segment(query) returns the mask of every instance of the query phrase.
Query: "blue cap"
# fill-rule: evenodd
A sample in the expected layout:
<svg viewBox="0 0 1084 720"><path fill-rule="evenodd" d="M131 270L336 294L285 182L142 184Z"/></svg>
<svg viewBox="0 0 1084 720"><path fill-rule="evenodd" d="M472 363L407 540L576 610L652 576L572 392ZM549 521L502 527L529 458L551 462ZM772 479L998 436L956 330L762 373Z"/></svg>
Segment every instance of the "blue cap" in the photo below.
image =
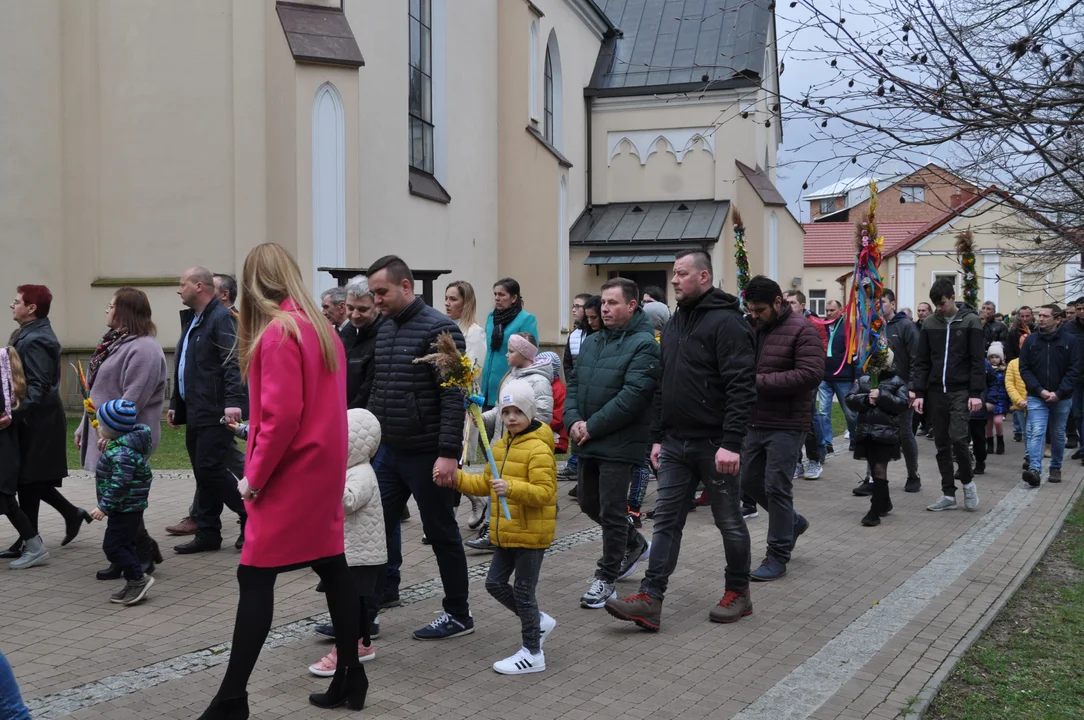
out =
<svg viewBox="0 0 1084 720"><path fill-rule="evenodd" d="M114 432L121 435L131 432L136 428L137 412L135 404L130 401L122 399L117 399L106 402L96 412L99 422Z"/></svg>

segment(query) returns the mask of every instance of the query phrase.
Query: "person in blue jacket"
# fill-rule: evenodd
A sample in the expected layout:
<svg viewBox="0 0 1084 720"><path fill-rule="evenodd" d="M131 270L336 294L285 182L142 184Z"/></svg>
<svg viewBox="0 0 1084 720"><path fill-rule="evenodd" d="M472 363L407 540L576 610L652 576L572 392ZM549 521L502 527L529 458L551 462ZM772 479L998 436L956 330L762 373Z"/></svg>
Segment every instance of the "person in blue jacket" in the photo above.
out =
<svg viewBox="0 0 1084 720"><path fill-rule="evenodd" d="M489 313L486 324L487 353L482 372L481 389L485 399L485 410L494 407L497 403L501 380L510 368L506 357L508 338L518 333L526 332L538 338L537 322L535 316L524 310L519 282L511 278L504 278L496 282L493 288L495 309Z"/></svg>

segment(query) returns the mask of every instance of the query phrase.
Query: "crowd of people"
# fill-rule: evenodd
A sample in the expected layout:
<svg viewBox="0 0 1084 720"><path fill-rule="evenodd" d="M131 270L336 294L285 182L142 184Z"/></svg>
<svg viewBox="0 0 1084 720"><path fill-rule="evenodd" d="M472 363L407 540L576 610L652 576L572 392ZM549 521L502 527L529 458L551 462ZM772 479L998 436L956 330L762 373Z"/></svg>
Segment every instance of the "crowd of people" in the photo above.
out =
<svg viewBox="0 0 1084 720"><path fill-rule="evenodd" d="M1079 436L1084 390L1079 343L1084 341L1084 297L1069 307L1020 308L1006 325L991 302L977 310L957 300L951 282L935 281L914 322L887 288L882 299L884 360L875 367L858 367L841 303L830 300L823 320L807 310L805 295L757 275L739 298L719 288L706 251L678 252L671 281L676 310L671 314L664 291L615 276L595 295L576 295L564 355L541 351L536 318L526 310L519 282L507 277L493 284L493 309L480 325L476 290L464 280L447 285L443 314L415 294L413 273L396 255L379 259L354 283L324 291L318 308L287 250L269 243L253 249L244 263L240 292L235 278L193 266L180 277L181 334L176 346L173 387L166 408L167 368L146 295L134 287L117 289L106 309L106 330L88 365L85 410L74 437L84 469L95 473L98 505L89 512L68 502L58 490L67 474L65 414L60 392L61 348L48 319L53 295L44 286L21 285L11 306L17 329L0 355L0 506L19 536L5 554L14 569L28 569L50 558L37 526L41 501L64 518L66 546L86 522L107 520L99 580L125 580L109 601L129 606L145 600L163 555L143 522L153 480L149 461L161 438L161 420L183 432L197 487L187 516L165 532L190 538L173 549L181 554L217 551L223 543L223 507L238 515L238 607L228 669L202 720L248 717L247 683L272 624L275 580L281 572L313 568L333 622L315 629L335 646L308 669L332 684L309 698L317 706L362 708L368 685L363 663L376 657L380 610L398 605L403 566L401 527L412 496L444 586L443 613L412 635L419 640L441 640L473 633L466 550L493 552L485 590L521 619L521 648L492 667L509 675L545 671L544 644L558 620L538 608L537 589L543 557L557 531L559 478L577 481L571 495L602 532L601 555L580 604L652 631L661 629L663 601L677 563L688 513L709 506L725 552L722 598L707 613L712 622L733 623L752 612L751 583L781 579L810 520L794 506L794 480L818 480L834 453L833 398L841 404L850 452L868 468L854 494L871 498L862 526L877 527L892 510L887 465L904 456L907 493L921 491L916 433L933 438L942 492L930 511L977 507L987 455L1005 453L1004 416L1012 413L1014 441L1027 443L1023 482L1038 488L1048 456L1047 482L1060 482L1065 448ZM463 391L425 359L441 341L450 341L476 368L485 439L469 419ZM747 519L767 513L765 558L754 568ZM644 535L641 508L651 477L658 482L651 537ZM465 543L455 514L464 494L471 504L468 526L479 534ZM638 592L619 598L616 583L647 564ZM480 438L493 447L478 474ZM568 451L568 462L559 472L556 454Z"/></svg>

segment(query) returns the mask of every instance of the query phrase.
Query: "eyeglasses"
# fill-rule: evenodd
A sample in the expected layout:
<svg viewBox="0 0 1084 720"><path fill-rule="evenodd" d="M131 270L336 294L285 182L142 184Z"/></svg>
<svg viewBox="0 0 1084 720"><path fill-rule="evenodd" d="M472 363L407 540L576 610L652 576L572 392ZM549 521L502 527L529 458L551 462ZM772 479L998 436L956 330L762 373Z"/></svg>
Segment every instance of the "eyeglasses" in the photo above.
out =
<svg viewBox="0 0 1084 720"><path fill-rule="evenodd" d="M582 309L586 306L582 304L573 304L572 309Z"/></svg>

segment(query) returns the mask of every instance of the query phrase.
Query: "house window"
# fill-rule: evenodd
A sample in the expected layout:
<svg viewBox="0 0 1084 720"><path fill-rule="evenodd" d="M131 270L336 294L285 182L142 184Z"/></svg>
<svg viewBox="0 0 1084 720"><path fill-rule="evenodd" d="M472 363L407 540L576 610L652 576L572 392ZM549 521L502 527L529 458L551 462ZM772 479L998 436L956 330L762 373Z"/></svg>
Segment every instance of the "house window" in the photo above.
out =
<svg viewBox="0 0 1084 720"><path fill-rule="evenodd" d="M826 313L826 290L810 290L807 299L807 309L814 314L820 317L824 317Z"/></svg>
<svg viewBox="0 0 1084 720"><path fill-rule="evenodd" d="M924 186L913 185L911 186L901 186L900 190L901 196L901 200L904 202L915 202L919 203L924 202Z"/></svg>
<svg viewBox="0 0 1084 720"><path fill-rule="evenodd" d="M548 46L545 57L544 72L544 139L552 145L554 141L553 89L553 75L552 62L550 49Z"/></svg>
<svg viewBox="0 0 1084 720"><path fill-rule="evenodd" d="M940 280L944 279L951 283L955 292L957 289L957 285L958 273L939 273L935 272L931 280L935 283Z"/></svg>
<svg viewBox="0 0 1084 720"><path fill-rule="evenodd" d="M430 174L434 174L434 143L432 69L432 25L431 0L410 0L409 11L409 60L410 68L409 107L410 166Z"/></svg>
<svg viewBox="0 0 1084 720"><path fill-rule="evenodd" d="M537 57L539 50L539 33L538 22L536 21L530 25L529 48L530 55L529 64L529 111L531 120L537 123L538 118L537 77Z"/></svg>
<svg viewBox="0 0 1084 720"><path fill-rule="evenodd" d="M835 211L835 198L827 198L819 200L819 214L823 215L831 213Z"/></svg>

